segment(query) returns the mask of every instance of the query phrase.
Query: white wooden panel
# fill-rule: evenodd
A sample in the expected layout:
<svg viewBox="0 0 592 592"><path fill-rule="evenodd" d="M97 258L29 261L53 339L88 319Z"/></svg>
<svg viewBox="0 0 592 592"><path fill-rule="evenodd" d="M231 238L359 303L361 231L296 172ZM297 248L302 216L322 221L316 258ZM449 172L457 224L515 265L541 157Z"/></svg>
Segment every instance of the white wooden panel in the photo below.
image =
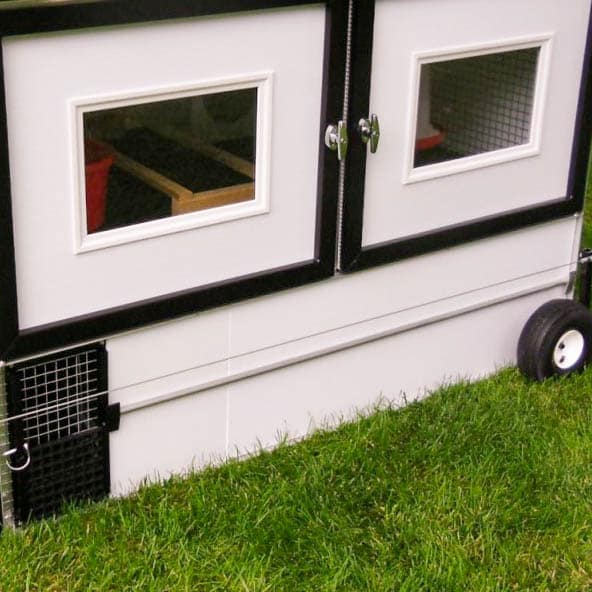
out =
<svg viewBox="0 0 592 592"><path fill-rule="evenodd" d="M363 245L369 245L561 197L565 194L590 2L586 0L576 0L566 3L561 0L465 0L377 0L376 8L370 112L379 114L382 132L378 153L368 155L364 214ZM487 44L501 44L536 36L551 36L549 83L546 92L539 155L411 184L402 184L406 173L405 152L413 131L415 53L443 52Z"/></svg>
<svg viewBox="0 0 592 592"><path fill-rule="evenodd" d="M229 385L229 456L277 444L283 438L301 438L319 426L335 424L342 420L354 417L357 411L367 408L382 398L397 404L404 401L403 392L408 401L422 396L442 383L486 375L504 365L515 363L515 354L519 333L530 314L542 303L552 298L564 296L561 290L555 289L508 302L330 355L322 357Z"/></svg>
<svg viewBox="0 0 592 592"><path fill-rule="evenodd" d="M221 388L153 407L122 415L120 429L110 434L110 455L111 487L113 495L123 495L135 489L143 479L155 480L167 478L173 473L181 473L191 468L201 468L210 463L218 463L225 458L226 446L226 417L227 405L225 389Z"/></svg>
<svg viewBox="0 0 592 592"><path fill-rule="evenodd" d="M294 290L289 290L112 337L108 341L111 398L128 410L206 389L274 368L338 350L490 304L543 290L553 285L568 285L570 272L574 269L581 218L572 217L558 221L356 274L338 277Z"/></svg>
<svg viewBox="0 0 592 592"><path fill-rule="evenodd" d="M187 369L179 368L179 362L174 356L174 350L161 349L153 343L163 357L159 361L159 367L164 368L168 361L169 370L156 377L139 381L120 382L120 386L110 388L110 397L113 402L120 402L122 412L127 413L146 407L152 406L268 372L378 340L411 331L458 316L553 289L559 289L563 297L568 297L568 278L565 269L559 268L421 305L321 332L238 355L229 356L223 360L206 364L186 358ZM117 366L119 381L126 380L125 368L120 362ZM127 352L123 350L123 358Z"/></svg>
<svg viewBox="0 0 592 592"><path fill-rule="evenodd" d="M113 494L118 495L131 492L145 479L156 480L194 468L198 468L265 447L273 447L284 438L300 438L319 427L332 426L370 409L380 400L400 404L423 397L441 384L465 378L478 378L514 362L518 336L526 320L538 306L550 299L564 296L560 287L506 302L317 358L177 399L123 413L120 430L111 434L111 477Z"/></svg>
<svg viewBox="0 0 592 592"><path fill-rule="evenodd" d="M575 216L570 218L444 250L366 271L340 277L324 282L238 304L229 309L231 316L231 331L230 354L234 356L307 337L420 306L427 303L493 286L499 285L501 295L507 282L548 270L555 270L567 280L569 273L575 234L579 227Z"/></svg>
<svg viewBox="0 0 592 592"><path fill-rule="evenodd" d="M221 309L186 317L113 337L108 340L110 389L120 389L136 384L192 369L202 367L227 358L229 351L229 322L227 309Z"/></svg>
<svg viewBox="0 0 592 592"><path fill-rule="evenodd" d="M229 358L226 370L229 380L256 374L353 347L378 339L410 331L457 316L469 313L507 301L550 289L559 288L563 290L562 297L567 297L567 277L564 270L560 269L525 277L515 281L461 294L456 296L405 309L391 314L383 315L284 343Z"/></svg>
<svg viewBox="0 0 592 592"><path fill-rule="evenodd" d="M8 38L3 41L5 68L20 327L24 328L307 259L313 258L317 187L318 142L324 42L325 12L323 5L112 28ZM70 100L99 95L115 95L251 75L266 71L274 74L271 150L271 213L91 252L74 255L75 151L71 145Z"/></svg>

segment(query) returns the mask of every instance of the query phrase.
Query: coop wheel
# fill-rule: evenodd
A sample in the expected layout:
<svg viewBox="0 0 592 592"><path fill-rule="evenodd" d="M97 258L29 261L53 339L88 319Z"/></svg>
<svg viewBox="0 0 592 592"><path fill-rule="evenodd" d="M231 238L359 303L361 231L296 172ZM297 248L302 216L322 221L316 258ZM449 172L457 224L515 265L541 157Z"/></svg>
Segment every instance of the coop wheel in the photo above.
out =
<svg viewBox="0 0 592 592"><path fill-rule="evenodd" d="M585 306L572 300L558 299L549 301L537 309L528 320L523 329L519 339L517 352L518 366L524 375L532 379L540 381L552 376L568 374L582 369L592 358L592 314Z"/></svg>

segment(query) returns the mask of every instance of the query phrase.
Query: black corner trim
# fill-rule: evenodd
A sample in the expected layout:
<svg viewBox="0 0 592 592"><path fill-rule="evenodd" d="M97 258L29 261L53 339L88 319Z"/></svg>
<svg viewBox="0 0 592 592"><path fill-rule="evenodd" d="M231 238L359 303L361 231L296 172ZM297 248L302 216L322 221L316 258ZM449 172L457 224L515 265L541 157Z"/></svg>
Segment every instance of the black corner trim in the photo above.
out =
<svg viewBox="0 0 592 592"><path fill-rule="evenodd" d="M124 25L137 23L162 21L171 19L223 14L242 11L281 8L300 5L324 3L328 0L249 0L170 0L166 2L158 0L81 0L77 2L56 4L31 2L16 3L10 2L4 7L0 4L0 35L11 35L54 32L94 27Z"/></svg>
<svg viewBox="0 0 592 592"><path fill-rule="evenodd" d="M583 209L584 204L591 145L592 133L592 6L589 19L585 53L582 67L580 91L574 131L574 136L567 192L567 196L573 196L579 210Z"/></svg>
<svg viewBox="0 0 592 592"><path fill-rule="evenodd" d="M577 203L574 199L561 199L533 208L526 208L512 211L502 215L497 215L468 222L441 229L435 232L428 232L366 247L361 249L344 273L356 271L425 254L446 248L457 246L471 242L530 227L573 215L580 209Z"/></svg>

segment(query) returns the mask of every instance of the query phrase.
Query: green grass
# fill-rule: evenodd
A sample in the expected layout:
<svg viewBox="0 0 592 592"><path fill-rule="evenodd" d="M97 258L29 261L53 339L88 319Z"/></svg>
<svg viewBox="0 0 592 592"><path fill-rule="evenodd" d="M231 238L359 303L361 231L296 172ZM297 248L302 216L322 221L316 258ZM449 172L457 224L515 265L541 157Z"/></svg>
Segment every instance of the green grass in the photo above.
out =
<svg viewBox="0 0 592 592"><path fill-rule="evenodd" d="M530 385L511 369L481 383L449 386L426 400L401 409L385 409L333 431L318 434L294 446L284 445L241 463L235 462L159 486L144 486L135 496L69 511L63 518L32 525L15 533L6 530L0 538L0 591L132 590L155 591L338 591L581 591L592 590L592 370L566 380Z"/></svg>

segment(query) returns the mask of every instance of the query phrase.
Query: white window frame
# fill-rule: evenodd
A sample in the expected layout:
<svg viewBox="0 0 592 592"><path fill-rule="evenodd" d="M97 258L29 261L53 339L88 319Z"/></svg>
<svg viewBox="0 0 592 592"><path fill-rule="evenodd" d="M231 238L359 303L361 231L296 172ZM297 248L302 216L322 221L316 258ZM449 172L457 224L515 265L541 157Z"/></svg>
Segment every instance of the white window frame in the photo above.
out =
<svg viewBox="0 0 592 592"><path fill-rule="evenodd" d="M540 153L546 99L550 68L553 38L551 33L525 38L499 41L492 43L426 51L414 53L412 57L411 79L409 103L410 107L406 137L403 178L403 184L409 184L491 166L501 163L534 156ZM422 66L433 63L502 53L531 48L539 49L531 123L530 138L528 143L420 167L414 167L421 72Z"/></svg>
<svg viewBox="0 0 592 592"><path fill-rule="evenodd" d="M239 77L200 81L180 86L152 88L120 94L77 98L70 102L71 136L71 154L74 185L73 230L73 250L78 254L197 228L268 213L270 208L271 137L273 80L273 72L267 71ZM84 115L90 112L212 94L257 88L256 135L255 198L247 201L126 226L106 231L87 232L84 141Z"/></svg>

